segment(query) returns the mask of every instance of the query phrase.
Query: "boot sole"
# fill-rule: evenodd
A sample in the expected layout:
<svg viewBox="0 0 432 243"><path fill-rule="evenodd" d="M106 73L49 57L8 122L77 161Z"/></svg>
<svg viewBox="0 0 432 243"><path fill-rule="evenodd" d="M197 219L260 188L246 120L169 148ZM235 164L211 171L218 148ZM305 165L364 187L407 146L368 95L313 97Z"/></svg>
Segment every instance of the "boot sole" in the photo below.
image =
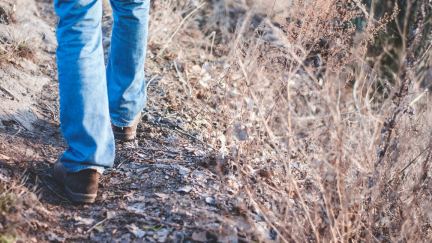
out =
<svg viewBox="0 0 432 243"><path fill-rule="evenodd" d="M64 189L67 196L72 202L77 203L86 203L90 204L95 202L97 195L98 194L88 194L78 193L74 192L71 190L66 186L64 186Z"/></svg>

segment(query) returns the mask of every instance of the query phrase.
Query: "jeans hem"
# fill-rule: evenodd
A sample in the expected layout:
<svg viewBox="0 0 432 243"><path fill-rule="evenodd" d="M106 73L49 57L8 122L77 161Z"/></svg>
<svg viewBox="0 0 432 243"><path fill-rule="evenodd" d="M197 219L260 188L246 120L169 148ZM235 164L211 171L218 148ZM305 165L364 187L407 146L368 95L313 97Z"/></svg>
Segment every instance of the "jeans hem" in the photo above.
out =
<svg viewBox="0 0 432 243"><path fill-rule="evenodd" d="M89 165L85 165L79 164L77 165L69 163L71 162L66 163L62 162L63 165L68 173L74 173L89 169L92 169L97 171L98 173L103 174L105 170L105 168L101 166Z"/></svg>
<svg viewBox="0 0 432 243"><path fill-rule="evenodd" d="M135 119L137 119L137 115L138 116L142 115L142 109L141 111L137 113L137 114L133 119L129 121L125 121L125 119L124 119L121 121L115 121L112 117L111 120L111 124L117 127L128 127L134 123Z"/></svg>
<svg viewBox="0 0 432 243"><path fill-rule="evenodd" d="M112 125L113 125L117 127L126 127L130 126L133 122L134 120L129 121L131 122L119 122L112 120L111 121Z"/></svg>

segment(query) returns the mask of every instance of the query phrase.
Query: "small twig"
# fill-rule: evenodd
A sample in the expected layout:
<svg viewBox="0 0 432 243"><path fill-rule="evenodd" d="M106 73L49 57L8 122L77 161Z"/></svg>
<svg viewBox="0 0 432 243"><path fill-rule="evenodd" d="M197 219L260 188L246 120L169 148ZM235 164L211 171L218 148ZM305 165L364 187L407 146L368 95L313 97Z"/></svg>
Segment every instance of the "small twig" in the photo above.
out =
<svg viewBox="0 0 432 243"><path fill-rule="evenodd" d="M147 82L146 86L146 90L147 90L151 83L155 81L156 79L161 78L157 75L155 75Z"/></svg>
<svg viewBox="0 0 432 243"><path fill-rule="evenodd" d="M87 234L93 231L95 228L104 223L108 220L108 216L107 218L105 218L102 220L98 222L85 232L87 233Z"/></svg>
<svg viewBox="0 0 432 243"><path fill-rule="evenodd" d="M15 139L16 135L17 135L21 132L22 128L20 127L18 127L18 129L15 133L11 135L13 139L14 137ZM19 121L15 120L16 122L22 126L23 126Z"/></svg>
<svg viewBox="0 0 432 243"><path fill-rule="evenodd" d="M210 144L206 143L200 139L196 137L191 134L188 133L181 128L177 126L177 127L174 128L175 131L192 139L199 142L204 145L205 145L209 148L213 150L215 150Z"/></svg>
<svg viewBox="0 0 432 243"><path fill-rule="evenodd" d="M210 53L213 57L214 47L216 35L216 32L214 31L209 35L212 37L212 41L210 49Z"/></svg>
<svg viewBox="0 0 432 243"><path fill-rule="evenodd" d="M118 169L128 160L125 159L123 160L119 163L120 164L116 166L116 169Z"/></svg>
<svg viewBox="0 0 432 243"><path fill-rule="evenodd" d="M92 231L97 227L100 225L101 225L106 222L106 221L110 219L110 217L106 216L106 218L102 220L95 224L86 231L86 234L88 234Z"/></svg>
<svg viewBox="0 0 432 243"><path fill-rule="evenodd" d="M0 87L0 91L4 92L5 94L9 96L12 100L15 100L19 102L20 100L17 98L9 91L5 88L1 86Z"/></svg>
<svg viewBox="0 0 432 243"><path fill-rule="evenodd" d="M189 96L192 96L192 89L186 80L185 80L178 67L177 62L174 61L174 66L180 81L188 90Z"/></svg>
<svg viewBox="0 0 432 243"><path fill-rule="evenodd" d="M412 101L410 102L409 106L411 106L411 107L420 100L428 93L428 89L425 89L423 92Z"/></svg>
<svg viewBox="0 0 432 243"><path fill-rule="evenodd" d="M205 142L189 133L179 126L173 123L166 118L162 116L156 112L153 112L157 115L158 119L153 120L155 121L149 121L155 125L159 125L163 127L168 128L173 130L198 142L208 147L209 149L214 150L215 150L211 145Z"/></svg>
<svg viewBox="0 0 432 243"><path fill-rule="evenodd" d="M412 165L427 151L430 149L428 147L423 150L413 159L402 169L391 178L387 183L388 184L389 184L395 179L397 175L399 175L403 173Z"/></svg>
<svg viewBox="0 0 432 243"><path fill-rule="evenodd" d="M0 154L0 160L8 160L6 161L10 160L10 157L6 156L7 155Z"/></svg>
<svg viewBox="0 0 432 243"><path fill-rule="evenodd" d="M366 19L369 19L369 15L368 11L367 11L365 6L358 0L354 0L354 2L357 6L363 13L364 14Z"/></svg>
<svg viewBox="0 0 432 243"><path fill-rule="evenodd" d="M145 217L146 221L151 220L157 221L159 224L172 227L172 228L181 229L183 227L187 228L187 226L185 225L181 225L176 223L164 222L163 221L163 220L158 217L156 217L148 215L143 216Z"/></svg>
<svg viewBox="0 0 432 243"><path fill-rule="evenodd" d="M409 87L410 81L409 79L405 79L405 72L402 76L402 83L399 90L395 95L394 100L395 108L391 115L385 122L382 130L383 138L380 146L381 150L375 163L375 168L381 165L387 153L390 143L394 128L396 127L397 120L404 109L403 102L404 99L407 95Z"/></svg>

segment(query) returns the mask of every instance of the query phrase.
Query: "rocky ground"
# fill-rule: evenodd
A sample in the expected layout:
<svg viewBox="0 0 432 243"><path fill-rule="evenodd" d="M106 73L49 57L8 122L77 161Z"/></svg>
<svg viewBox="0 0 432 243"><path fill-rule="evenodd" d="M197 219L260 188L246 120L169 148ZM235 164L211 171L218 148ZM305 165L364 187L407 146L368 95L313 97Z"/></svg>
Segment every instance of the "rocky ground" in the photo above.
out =
<svg viewBox="0 0 432 243"><path fill-rule="evenodd" d="M51 167L65 147L59 131L57 85L55 63L54 15L51 1L41 0L35 2L30 0L0 1L2 9L11 15L2 15L6 20L0 24L3 37L13 33L23 32L30 34L23 44L28 45L28 55L11 56L2 63L0 90L0 190L0 242L12 242L16 240L24 242L116 241L127 242L134 241L157 242L220 241L229 242L248 241L244 233L250 229L242 213L242 203L235 198L237 182L221 178L224 168L216 161L213 147L201 140L199 133L191 124L191 119L170 109L181 101L181 94L167 91L161 84L163 66L149 59L149 106L140 125L137 142L118 144L118 152L115 166L104 174L98 199L94 205L77 206L68 201L49 173ZM105 31L110 28L109 10L104 18ZM108 37L104 45L109 46Z"/></svg>

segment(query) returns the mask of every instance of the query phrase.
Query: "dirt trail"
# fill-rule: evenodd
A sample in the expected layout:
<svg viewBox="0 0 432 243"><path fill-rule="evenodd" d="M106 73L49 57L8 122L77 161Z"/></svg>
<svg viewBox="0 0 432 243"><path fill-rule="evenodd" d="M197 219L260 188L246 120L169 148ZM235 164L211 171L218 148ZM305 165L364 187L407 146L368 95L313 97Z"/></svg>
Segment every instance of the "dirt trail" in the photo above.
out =
<svg viewBox="0 0 432 243"><path fill-rule="evenodd" d="M139 127L138 141L132 143L118 144L118 153L114 169L107 170L101 183L101 189L95 205L78 206L71 204L64 196L60 189L53 181L49 173L49 169L65 146L59 132L57 90L54 54L52 43L54 19L51 1L39 0L35 6L31 0L19 0L16 7L16 23L6 28L21 28L32 35L35 25L44 26L43 32L29 38L49 41L39 41L38 47L29 58L16 58L17 62L9 62L1 70L2 86L17 92L22 89L13 89L13 83L21 80L25 80L20 97L13 99L2 89L1 93L0 140L0 181L20 186L23 182L22 193L22 201L16 201L16 212L6 219L9 227L0 228L0 238L11 237L25 242L54 241L60 242L67 241L119 241L123 242L136 241L154 242L213 241L236 242L241 240L238 229L248 230L248 226L239 212L238 202L233 198L234 192L226 190L218 174L220 170L215 161L211 147L200 140L197 132L186 129L188 121L172 112L168 115L164 113L167 107L174 105L166 97L167 91L159 85L160 75L148 70L149 77L152 81L149 87L149 108ZM23 21L25 15L39 22L30 22L28 28ZM109 29L110 20L109 16L104 16L104 29ZM27 109L25 118L19 115L23 107ZM159 64L149 60L151 68ZM20 7L26 4L30 6L27 11ZM230 219L224 216L230 214Z"/></svg>

